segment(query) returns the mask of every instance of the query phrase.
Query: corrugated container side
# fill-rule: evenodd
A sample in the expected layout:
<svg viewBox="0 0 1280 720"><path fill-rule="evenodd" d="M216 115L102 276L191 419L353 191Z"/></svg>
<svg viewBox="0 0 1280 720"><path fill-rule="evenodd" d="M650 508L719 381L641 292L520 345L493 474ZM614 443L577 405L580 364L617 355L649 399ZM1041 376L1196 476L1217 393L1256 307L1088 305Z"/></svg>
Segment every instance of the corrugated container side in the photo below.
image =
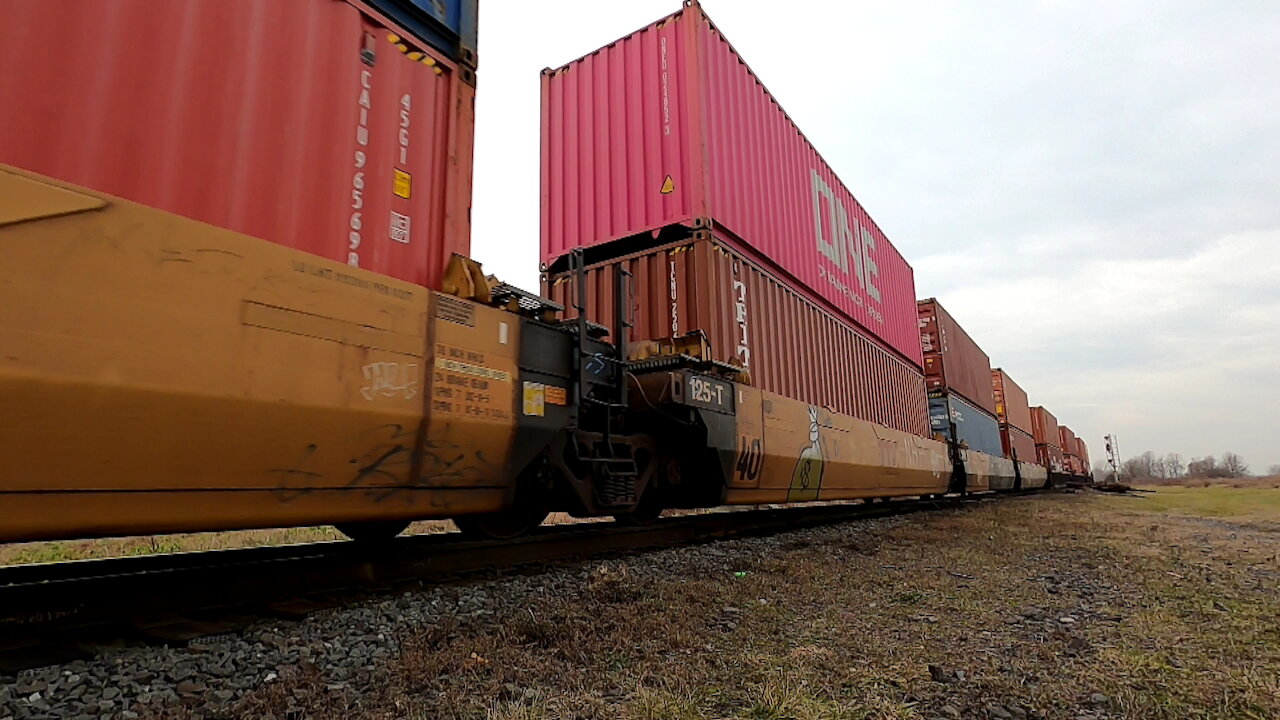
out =
<svg viewBox="0 0 1280 720"><path fill-rule="evenodd" d="M1076 455L1076 438L1074 433L1068 426L1062 425L1058 425L1058 446L1062 449L1065 454Z"/></svg>
<svg viewBox="0 0 1280 720"><path fill-rule="evenodd" d="M995 416L996 407L993 395L989 357L935 298L918 301L917 307L918 325L927 387L931 393L944 391L958 394Z"/></svg>
<svg viewBox="0 0 1280 720"><path fill-rule="evenodd" d="M1074 475L1081 476L1084 474L1082 461L1076 454L1064 454L1064 460L1068 473Z"/></svg>
<svg viewBox="0 0 1280 720"><path fill-rule="evenodd" d="M930 393L929 400L930 428L933 433L942 435L948 439L952 438L951 428L955 427L955 439L966 444L968 448L991 456L1004 457L999 427L995 417L973 405L958 395L942 393Z"/></svg>
<svg viewBox="0 0 1280 720"><path fill-rule="evenodd" d="M588 318L612 329L614 314L614 271L621 266L633 274L631 342L667 338L699 329L707 334L716 360L737 362L748 368L757 387L885 426L928 437L928 423L923 380L918 370L853 324L819 307L740 252L700 231L699 237L589 266L586 273ZM571 272L544 278L543 294L571 308L575 291Z"/></svg>
<svg viewBox="0 0 1280 720"><path fill-rule="evenodd" d="M433 288L453 253L469 253L474 88L461 80L462 70L365 6L337 0L189 2L47 0L7 4L0 41L0 118L0 161L205 222Z"/></svg>
<svg viewBox="0 0 1280 720"><path fill-rule="evenodd" d="M1021 430L1028 434L1032 432L1032 421L1028 395L1006 372L999 368L994 368L991 373L993 399L996 405L996 413L1000 422L1008 424Z"/></svg>
<svg viewBox="0 0 1280 720"><path fill-rule="evenodd" d="M1076 450L1077 454L1081 459L1085 466L1085 470L1091 470L1092 466L1088 450L1087 445L1081 438L1077 437L1076 440Z"/></svg>
<svg viewBox="0 0 1280 720"><path fill-rule="evenodd" d="M771 270L796 285L802 294L864 327L918 366L921 360L915 322L913 273L910 266L696 4L571 63L542 74L542 262L550 265L574 248L594 246L676 224L715 229L738 248L765 256Z"/></svg>
<svg viewBox="0 0 1280 720"><path fill-rule="evenodd" d="M1065 469L1065 463L1064 456L1060 448L1054 445L1040 444L1036 444L1036 455L1038 464L1042 465L1048 468L1053 472L1063 472Z"/></svg>
<svg viewBox="0 0 1280 720"><path fill-rule="evenodd" d="M1041 406L1032 407L1032 434L1037 444L1045 444L1060 448L1060 439L1059 428L1056 418Z"/></svg>
<svg viewBox="0 0 1280 720"><path fill-rule="evenodd" d="M1001 424L1000 429L1003 450L1006 456L1012 458L1016 455L1016 459L1023 462L1036 462L1035 442L1030 434L1019 429L1006 424Z"/></svg>

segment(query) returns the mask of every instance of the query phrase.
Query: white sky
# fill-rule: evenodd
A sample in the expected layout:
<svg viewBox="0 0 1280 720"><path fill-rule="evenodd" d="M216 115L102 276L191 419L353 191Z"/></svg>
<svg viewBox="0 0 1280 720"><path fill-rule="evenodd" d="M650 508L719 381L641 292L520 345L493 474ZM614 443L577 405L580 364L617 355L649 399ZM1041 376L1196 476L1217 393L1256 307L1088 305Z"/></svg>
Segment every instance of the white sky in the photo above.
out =
<svg viewBox="0 0 1280 720"><path fill-rule="evenodd" d="M1103 457L1103 433L1116 433L1125 457L1145 450L1182 452L1186 459L1233 450L1259 472L1280 459L1280 258L1280 2L1257 0L1130 2L993 0L958 2L705 0L703 6L916 270L917 296L937 296L978 341L1031 395L1087 440L1095 461ZM539 70L569 61L679 8L678 0L560 0L554 4L488 0L482 1L473 253L491 273L536 290L538 252Z"/></svg>

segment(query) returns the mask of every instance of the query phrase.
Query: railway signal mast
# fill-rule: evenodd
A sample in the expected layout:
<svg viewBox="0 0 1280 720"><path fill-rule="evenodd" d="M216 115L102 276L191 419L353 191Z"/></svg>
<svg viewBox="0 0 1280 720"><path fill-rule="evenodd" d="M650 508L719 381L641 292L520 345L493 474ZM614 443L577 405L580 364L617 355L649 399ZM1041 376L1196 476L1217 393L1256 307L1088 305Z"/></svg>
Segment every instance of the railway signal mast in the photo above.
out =
<svg viewBox="0 0 1280 720"><path fill-rule="evenodd" d="M1109 434L1104 436L1106 443L1106 448L1108 461L1112 469L1112 482L1119 482L1119 477L1120 457L1118 447L1118 442L1114 435Z"/></svg>

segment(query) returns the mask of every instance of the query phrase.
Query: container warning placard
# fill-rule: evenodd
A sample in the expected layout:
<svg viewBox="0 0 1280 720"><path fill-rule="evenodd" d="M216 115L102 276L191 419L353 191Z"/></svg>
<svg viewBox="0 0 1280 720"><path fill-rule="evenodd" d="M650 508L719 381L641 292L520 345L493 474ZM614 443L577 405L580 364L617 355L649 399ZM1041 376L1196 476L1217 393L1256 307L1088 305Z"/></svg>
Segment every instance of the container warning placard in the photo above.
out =
<svg viewBox="0 0 1280 720"><path fill-rule="evenodd" d="M527 416L536 416L540 417L545 416L546 386L540 383L529 382L527 381L523 383L523 414Z"/></svg>
<svg viewBox="0 0 1280 720"><path fill-rule="evenodd" d="M389 236L391 240L401 243L408 244L410 240L410 217L391 210L390 216L389 229Z"/></svg>
<svg viewBox="0 0 1280 720"><path fill-rule="evenodd" d="M567 392L565 388L547 385L545 389L545 399L546 403L562 406L567 405Z"/></svg>
<svg viewBox="0 0 1280 720"><path fill-rule="evenodd" d="M406 199L411 198L411 175L407 172L397 169L394 169L394 180L393 191L396 196Z"/></svg>

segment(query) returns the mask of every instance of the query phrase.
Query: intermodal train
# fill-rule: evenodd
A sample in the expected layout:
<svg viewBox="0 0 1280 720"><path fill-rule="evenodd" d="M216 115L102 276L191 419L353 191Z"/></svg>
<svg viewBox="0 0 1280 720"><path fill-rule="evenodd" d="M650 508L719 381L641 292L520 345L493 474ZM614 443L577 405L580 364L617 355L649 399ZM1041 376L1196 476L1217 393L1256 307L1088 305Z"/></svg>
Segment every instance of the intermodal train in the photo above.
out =
<svg viewBox="0 0 1280 720"><path fill-rule="evenodd" d="M693 44L720 37L696 2L634 36L639 57L655 59L637 77L594 75L595 90L680 112L697 104L708 117L667 117L620 147L653 187L598 186L586 172L566 186L563 166L599 144L584 126L565 134L585 63L544 73L544 293L530 293L500 282L469 257L476 0L230 0L218 3L154 3L147 0L17 0L0 32L0 359L0 542L331 524L355 539L390 538L416 519L451 518L464 532L508 538L538 525L551 510L647 523L669 508L824 501L1039 487L1069 474L1036 458L973 447L948 417L931 433L918 332L893 337L884 322L917 321L910 269L818 157L796 185L807 210L839 221L815 232L824 262L858 269L862 282L842 285L844 307L814 292L792 261L772 264L756 254L721 194L649 139L685 134L717 112L693 98L663 97L687 84L661 74L704 72ZM699 242L726 268L785 293L793 314L762 317L747 309L747 280L681 267L703 304L674 306L675 287L637 273L638 257L676 268ZM782 357L782 326L804 316L813 346ZM797 231L779 242L815 248L813 234ZM842 333L844 346L819 337L818 321ZM722 302L738 303L737 322L711 312ZM791 123L775 102L762 122ZM794 388L786 378L810 377L814 363L835 363Z"/></svg>

